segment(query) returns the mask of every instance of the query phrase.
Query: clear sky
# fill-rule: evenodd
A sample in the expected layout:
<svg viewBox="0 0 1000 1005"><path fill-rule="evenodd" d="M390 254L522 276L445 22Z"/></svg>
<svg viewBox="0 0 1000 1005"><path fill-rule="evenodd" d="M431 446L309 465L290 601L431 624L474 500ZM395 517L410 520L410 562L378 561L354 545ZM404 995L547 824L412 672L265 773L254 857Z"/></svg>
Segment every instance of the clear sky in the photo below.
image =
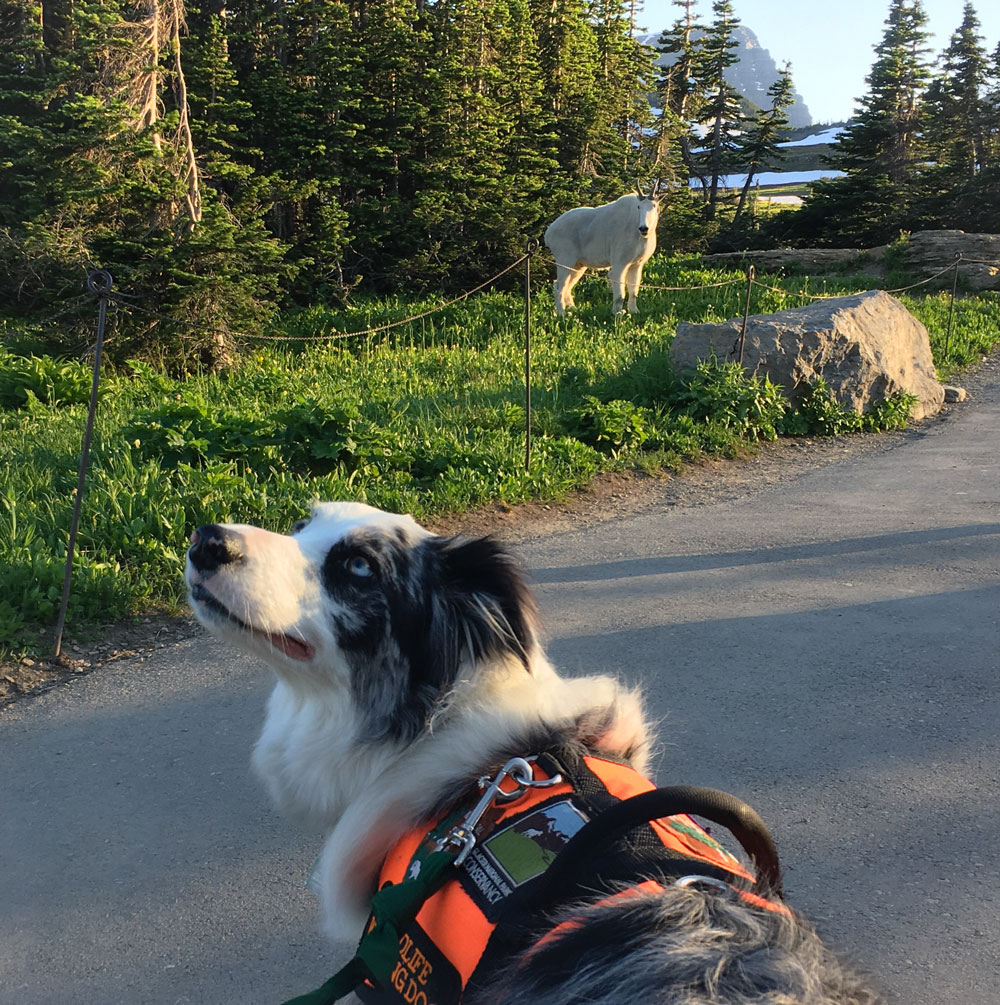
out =
<svg viewBox="0 0 1000 1005"><path fill-rule="evenodd" d="M874 59L874 47L882 37L890 0L823 0L732 0L733 10L741 22L752 30L779 66L789 60L796 89L802 95L815 123L847 119L853 113L855 100L866 92L865 80ZM934 57L943 50L962 19L964 0L924 0ZM974 0L987 53L994 52L1000 39L1000 2L996 0ZM657 32L673 23L679 10L668 0L645 0L639 20L650 32ZM704 21L711 18L711 0L700 0L698 8Z"/></svg>

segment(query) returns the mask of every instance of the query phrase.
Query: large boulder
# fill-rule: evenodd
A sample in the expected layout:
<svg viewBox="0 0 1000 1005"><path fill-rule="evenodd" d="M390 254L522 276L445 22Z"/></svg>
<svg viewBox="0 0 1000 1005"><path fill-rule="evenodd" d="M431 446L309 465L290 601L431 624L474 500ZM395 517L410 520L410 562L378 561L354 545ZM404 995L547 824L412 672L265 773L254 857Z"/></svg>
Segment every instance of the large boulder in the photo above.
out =
<svg viewBox="0 0 1000 1005"><path fill-rule="evenodd" d="M940 287L949 285L953 278L952 266L959 262L959 275L968 287L975 290L1000 290L1000 234L972 234L959 230L918 231L910 235L901 253L901 260L906 270L928 278L936 276L938 280L934 285ZM884 252L884 248L871 249L870 255L876 259Z"/></svg>
<svg viewBox="0 0 1000 1005"><path fill-rule="evenodd" d="M786 248L778 249L731 252L703 255L701 260L711 263L752 263L758 270L774 272L791 267L797 271L810 273L851 270L858 271L862 266L862 250L857 248Z"/></svg>
<svg viewBox="0 0 1000 1005"><path fill-rule="evenodd" d="M742 361L748 371L766 376L781 387L794 405L812 381L822 376L841 403L860 414L898 391L906 391L919 398L910 415L916 420L939 412L944 399L944 389L936 379L927 330L897 299L882 291L871 291L855 295L821 300L804 307L748 318ZM738 359L742 318L718 324L681 323L669 351L676 372L694 369L699 361L714 357L721 361Z"/></svg>
<svg viewBox="0 0 1000 1005"><path fill-rule="evenodd" d="M960 255L959 273L965 285L974 290L1000 290L1000 234L969 234L960 230L932 230L912 233L898 249L898 265L922 280L932 280L926 288L944 288L950 286L954 274L952 269ZM865 250L854 248L789 248L721 253L701 256L708 263L754 265L760 271L831 272L850 272L879 275L888 264L886 258L891 246L880 246ZM891 253L897 253L894 245Z"/></svg>

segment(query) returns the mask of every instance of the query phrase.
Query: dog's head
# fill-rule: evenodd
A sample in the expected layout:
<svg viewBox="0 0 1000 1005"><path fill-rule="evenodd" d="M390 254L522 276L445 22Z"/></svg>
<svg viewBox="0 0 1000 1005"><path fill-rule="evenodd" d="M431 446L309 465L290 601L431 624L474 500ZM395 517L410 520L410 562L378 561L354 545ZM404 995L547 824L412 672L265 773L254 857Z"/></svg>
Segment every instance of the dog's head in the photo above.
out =
<svg viewBox="0 0 1000 1005"><path fill-rule="evenodd" d="M527 672L537 645L535 604L522 575L504 549L491 538L463 539L434 536L407 516L390 514L359 503L322 503L286 536L247 525L215 524L199 527L192 535L186 572L190 603L198 619L215 634L265 658L293 688L333 689L355 704L366 738L407 740L416 735L460 680L494 662L520 662Z"/></svg>

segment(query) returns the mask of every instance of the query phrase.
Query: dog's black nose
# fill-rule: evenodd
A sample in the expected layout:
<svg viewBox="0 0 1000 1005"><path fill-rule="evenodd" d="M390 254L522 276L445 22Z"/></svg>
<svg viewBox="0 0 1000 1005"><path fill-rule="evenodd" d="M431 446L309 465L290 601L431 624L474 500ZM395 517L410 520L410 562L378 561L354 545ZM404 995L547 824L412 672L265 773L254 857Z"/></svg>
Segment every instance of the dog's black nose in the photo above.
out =
<svg viewBox="0 0 1000 1005"><path fill-rule="evenodd" d="M213 571L224 565L239 561L243 558L238 539L234 534L217 524L199 526L191 535L191 546L188 553L193 565L201 572Z"/></svg>

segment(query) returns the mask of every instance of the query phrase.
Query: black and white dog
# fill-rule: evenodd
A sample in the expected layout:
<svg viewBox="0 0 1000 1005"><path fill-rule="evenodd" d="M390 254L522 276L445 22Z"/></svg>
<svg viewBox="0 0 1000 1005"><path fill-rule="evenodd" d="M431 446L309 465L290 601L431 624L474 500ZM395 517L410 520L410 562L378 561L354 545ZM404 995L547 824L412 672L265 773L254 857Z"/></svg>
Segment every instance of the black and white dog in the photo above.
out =
<svg viewBox="0 0 1000 1005"><path fill-rule="evenodd" d="M491 775L510 758L553 748L595 752L644 772L651 742L638 696L607 676L565 680L554 671L539 643L535 603L521 572L503 547L491 538L465 539L434 536L411 519L356 503L322 503L287 536L244 525L208 525L193 532L186 573L190 604L210 632L267 661L278 674L253 762L278 807L322 827L328 835L315 874L321 896L324 929L333 940L354 944L364 929L383 862L404 835L441 817L483 775ZM453 999L490 1005L620 1005L624 1003L791 1003L868 1005L880 999L826 950L810 926L782 906L776 911L704 884L668 883L625 897L602 892L564 906L564 924L553 910L524 923L550 935L531 939L484 982ZM405 1000L432 1001L414 982ZM427 976L429 951L419 956L415 977Z"/></svg>

